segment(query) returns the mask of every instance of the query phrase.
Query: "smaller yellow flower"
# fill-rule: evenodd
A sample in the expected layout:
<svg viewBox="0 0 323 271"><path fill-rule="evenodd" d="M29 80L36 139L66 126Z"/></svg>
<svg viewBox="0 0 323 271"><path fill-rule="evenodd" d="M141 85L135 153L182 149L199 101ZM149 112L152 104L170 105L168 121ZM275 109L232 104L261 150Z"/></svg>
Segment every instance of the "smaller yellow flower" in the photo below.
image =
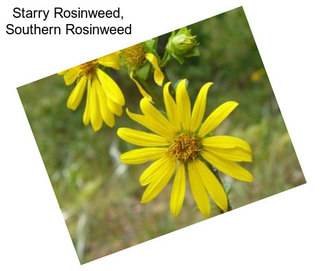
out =
<svg viewBox="0 0 323 271"><path fill-rule="evenodd" d="M154 161L151 165L146 168L139 178L140 184L147 187L142 197L141 203L146 203L154 199L165 187L175 174L170 200L170 211L176 217L180 212L183 204L186 188L186 180L188 179L193 196L200 211L205 217L209 217L211 213L209 195L218 207L224 211L228 210L228 202L226 193L222 185L210 168L209 164L218 170L236 179L248 182L254 181L251 173L236 163L239 162L252 162L251 148L248 143L241 139L227 135L217 136L209 135L213 130L219 126L238 105L238 103L231 101L222 104L216 109L202 122L204 116L208 91L212 83L207 83L203 85L198 95L192 110L189 96L186 87L186 80L181 80L176 89L176 102L169 92L170 82L164 85L163 95L167 118L152 105L147 98L143 98L140 103L142 114L135 114L127 111L128 116L135 121L149 129L152 133L126 128L119 128L117 133L120 138L132 144L144 147L129 151L121 155L121 162L128 164L139 164Z"/></svg>
<svg viewBox="0 0 323 271"><path fill-rule="evenodd" d="M73 84L76 80L76 84L69 97L66 104L69 109L73 110L77 109L84 95L86 87L87 89L87 95L85 108L83 116L83 122L85 126L91 123L93 130L96 131L100 130L104 121L109 127L113 127L115 123L114 115L121 116L122 114L122 108L125 104L125 100L122 91L114 80L100 68L100 65L118 70L120 67L119 51L111 54L77 66L59 73L58 74L63 76L66 86Z"/></svg>
<svg viewBox="0 0 323 271"><path fill-rule="evenodd" d="M250 79L252 82L256 82L260 80L265 74L265 72L264 68L262 68L257 70L251 74Z"/></svg>
<svg viewBox="0 0 323 271"><path fill-rule="evenodd" d="M151 100L151 97L136 79L134 75L136 70L137 69L144 65L147 59L154 69L154 81L158 86L162 86L164 79L164 75L159 66L157 57L151 52L146 53L143 43L140 43L122 50L121 49L121 53L125 60L129 69L129 75L136 85L142 96L147 98Z"/></svg>
<svg viewBox="0 0 323 271"><path fill-rule="evenodd" d="M142 43L140 43L129 47L122 50L121 51L122 54L130 68L130 69L134 69L140 67L145 61L145 55L146 55L144 47Z"/></svg>

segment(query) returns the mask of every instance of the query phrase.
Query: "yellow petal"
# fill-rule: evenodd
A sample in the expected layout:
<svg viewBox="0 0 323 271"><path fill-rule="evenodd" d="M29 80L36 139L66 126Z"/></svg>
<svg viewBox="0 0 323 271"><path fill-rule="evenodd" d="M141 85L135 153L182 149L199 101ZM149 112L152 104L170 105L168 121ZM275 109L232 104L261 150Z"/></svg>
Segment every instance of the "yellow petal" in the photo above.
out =
<svg viewBox="0 0 323 271"><path fill-rule="evenodd" d="M123 94L121 90L115 81L108 75L100 69L98 69L97 68L96 73L104 91L109 99L110 99L121 106L122 106L125 104L125 100Z"/></svg>
<svg viewBox="0 0 323 271"><path fill-rule="evenodd" d="M84 94L87 78L84 76L83 76L76 85L69 96L66 106L70 109L72 110L76 110L80 103Z"/></svg>
<svg viewBox="0 0 323 271"><path fill-rule="evenodd" d="M150 182L142 196L141 204L142 203L146 203L154 199L165 187L174 173L176 165L176 160L172 158L170 158L164 162L166 163L158 173L160 173Z"/></svg>
<svg viewBox="0 0 323 271"><path fill-rule="evenodd" d="M186 184L185 167L183 163L180 163L176 173L172 189L170 200L170 210L173 216L178 216L181 210L183 203L185 194Z"/></svg>
<svg viewBox="0 0 323 271"><path fill-rule="evenodd" d="M139 181L143 186L149 184L152 180L156 178L156 173L158 178L159 175L159 172L163 171L163 167L167 166L167 162L170 158L167 156L165 155L161 157L161 158L154 162L145 169L139 178Z"/></svg>
<svg viewBox="0 0 323 271"><path fill-rule="evenodd" d="M165 138L154 134L128 128L119 128L117 132L118 136L125 141L135 145L142 146L165 146L171 144Z"/></svg>
<svg viewBox="0 0 323 271"><path fill-rule="evenodd" d="M223 159L217 156L212 153L206 151L202 151L204 152L201 152L202 157L206 160L213 166L220 171L238 180L244 181L251 182L253 181L253 177L251 173L236 163L234 162Z"/></svg>
<svg viewBox="0 0 323 271"><path fill-rule="evenodd" d="M211 147L204 147L204 150L209 151L207 152L213 153L218 156L224 159L232 161L247 162L252 162L252 157L251 152L245 150L241 148L236 148L226 149Z"/></svg>
<svg viewBox="0 0 323 271"><path fill-rule="evenodd" d="M100 112L102 117L104 121L109 127L113 127L115 125L115 121L114 116L110 110L108 106L108 99L100 83L96 77L94 77L93 82L93 88L96 91L99 103Z"/></svg>
<svg viewBox="0 0 323 271"><path fill-rule="evenodd" d="M157 110L147 98L142 98L140 102L140 107L143 114L148 118L155 122L167 133L168 132L171 136L172 127L170 123L159 110Z"/></svg>
<svg viewBox="0 0 323 271"><path fill-rule="evenodd" d="M196 203L201 213L206 217L210 217L211 210L210 205L209 198L206 190L196 168L194 164L196 162L190 162L192 163L188 163L188 167L189 179L191 190Z"/></svg>
<svg viewBox="0 0 323 271"><path fill-rule="evenodd" d="M97 95L97 91L95 87L92 82L91 88L87 90L91 93L90 96L90 103L89 105L91 109L90 112L90 120L92 125L93 131L97 131L101 129L103 122L100 112L99 103Z"/></svg>
<svg viewBox="0 0 323 271"><path fill-rule="evenodd" d="M205 120L200 129L198 135L201 137L203 137L218 127L218 125L222 123L226 118L238 105L238 103L233 101L229 101L222 104L209 115L209 117Z"/></svg>
<svg viewBox="0 0 323 271"><path fill-rule="evenodd" d="M169 139L171 137L169 131L168 131L158 123L155 122L150 118L146 116L138 114L132 113L127 109L126 108L127 115L133 120L152 131L164 137Z"/></svg>
<svg viewBox="0 0 323 271"><path fill-rule="evenodd" d="M139 164L146 163L146 162L158 159L164 155L166 154L167 149L163 148L142 148L138 149L132 150L122 154L120 157L121 161L126 164Z"/></svg>
<svg viewBox="0 0 323 271"><path fill-rule="evenodd" d="M139 91L143 97L145 97L150 101L152 101L152 97L147 93L137 80L134 78L133 71L131 71L129 75L131 79L136 85Z"/></svg>
<svg viewBox="0 0 323 271"><path fill-rule="evenodd" d="M251 152L251 148L249 144L245 141L241 139L236 137L223 135L224 136L215 136L204 138L201 142L203 146L208 147L213 147L227 149L236 148L240 148L246 151Z"/></svg>
<svg viewBox="0 0 323 271"><path fill-rule="evenodd" d="M194 132L198 129L201 124L202 120L204 116L206 104L207 96L209 88L214 84L211 82L208 83L204 84L199 92L198 96L197 97L193 108L190 126L190 131Z"/></svg>
<svg viewBox="0 0 323 271"><path fill-rule="evenodd" d="M89 124L90 120L90 106L91 96L91 92L89 91L91 88L92 81L91 76L89 76L87 82L87 93L85 109L83 115L83 123L86 127Z"/></svg>
<svg viewBox="0 0 323 271"><path fill-rule="evenodd" d="M180 131L181 127L180 128L180 123L178 111L176 104L169 92L169 87L171 83L172 82L169 82L164 85L163 92L164 102L167 115L170 122L174 128L176 132L179 131Z"/></svg>
<svg viewBox="0 0 323 271"><path fill-rule="evenodd" d="M120 59L119 52L120 54L119 50L118 52L113 53L105 56L103 57L98 58L98 63L104 66L112 68L118 70L120 69Z"/></svg>
<svg viewBox="0 0 323 271"><path fill-rule="evenodd" d="M114 114L118 116L121 116L123 111L121 106L112 101L113 100L108 99L108 106L110 111Z"/></svg>
<svg viewBox="0 0 323 271"><path fill-rule="evenodd" d="M183 126L184 130L189 130L190 121L191 115L191 107L190 100L186 87L186 79L180 81L176 89L176 101L178 109L179 117Z"/></svg>
<svg viewBox="0 0 323 271"><path fill-rule="evenodd" d="M159 67L157 57L154 55L150 53L147 53L146 55L146 59L150 62L154 69L154 81L155 81L157 85L162 86L164 78L164 74L163 73Z"/></svg>
<svg viewBox="0 0 323 271"><path fill-rule="evenodd" d="M65 75L68 70L67 68L67 70L63 70L63 71L56 73L61 76Z"/></svg>
<svg viewBox="0 0 323 271"><path fill-rule="evenodd" d="M64 80L66 85L68 86L72 84L73 84L80 74L81 70L80 70L77 65L77 67L76 67L69 69L65 72L64 73Z"/></svg>
<svg viewBox="0 0 323 271"><path fill-rule="evenodd" d="M216 177L212 172L204 163L199 160L196 160L194 164L199 175L201 180L202 180L204 186L216 205L223 211L227 211L228 207L228 202L226 193L222 185Z"/></svg>

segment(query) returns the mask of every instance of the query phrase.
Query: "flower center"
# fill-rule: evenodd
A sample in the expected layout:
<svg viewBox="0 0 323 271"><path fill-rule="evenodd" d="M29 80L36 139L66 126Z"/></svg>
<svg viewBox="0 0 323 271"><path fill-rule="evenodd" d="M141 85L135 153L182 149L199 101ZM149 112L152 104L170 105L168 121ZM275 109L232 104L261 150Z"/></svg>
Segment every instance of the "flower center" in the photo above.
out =
<svg viewBox="0 0 323 271"><path fill-rule="evenodd" d="M79 67L81 71L81 75L88 75L90 73L94 72L95 68L97 67L97 63L98 63L97 59L90 61L80 65Z"/></svg>
<svg viewBox="0 0 323 271"><path fill-rule="evenodd" d="M135 45L122 50L123 55L127 63L128 63L131 68L135 68L143 64L143 63L145 59L145 52L144 47L141 43L136 45Z"/></svg>
<svg viewBox="0 0 323 271"><path fill-rule="evenodd" d="M183 162L190 161L196 159L201 149L200 146L200 142L198 138L193 135L186 134L182 133L176 137L173 144L171 145L169 149L169 153L176 156L178 160L182 161Z"/></svg>

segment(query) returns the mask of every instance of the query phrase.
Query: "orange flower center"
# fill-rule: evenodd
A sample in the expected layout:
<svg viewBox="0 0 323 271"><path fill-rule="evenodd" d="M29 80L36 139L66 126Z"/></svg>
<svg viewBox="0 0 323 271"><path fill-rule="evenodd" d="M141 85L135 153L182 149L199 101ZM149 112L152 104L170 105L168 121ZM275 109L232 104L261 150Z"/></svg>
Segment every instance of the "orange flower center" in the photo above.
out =
<svg viewBox="0 0 323 271"><path fill-rule="evenodd" d="M135 45L122 50L122 55L123 53L124 58L128 64L131 68L135 68L142 65L145 60L145 52L143 44L140 43L140 44Z"/></svg>
<svg viewBox="0 0 323 271"><path fill-rule="evenodd" d="M81 71L81 75L88 75L90 73L94 72L97 66L98 62L98 60L96 59L91 61L90 61L80 65L79 67Z"/></svg>
<svg viewBox="0 0 323 271"><path fill-rule="evenodd" d="M177 159L183 162L190 161L196 159L201 149L200 141L196 136L182 133L175 138L173 143L170 147L169 149L169 153L177 157Z"/></svg>

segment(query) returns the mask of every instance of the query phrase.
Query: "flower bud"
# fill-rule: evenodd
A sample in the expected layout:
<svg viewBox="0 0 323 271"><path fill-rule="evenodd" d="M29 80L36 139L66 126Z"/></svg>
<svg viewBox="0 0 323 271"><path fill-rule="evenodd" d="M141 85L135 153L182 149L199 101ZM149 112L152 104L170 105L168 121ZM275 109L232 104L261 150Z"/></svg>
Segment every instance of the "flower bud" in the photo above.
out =
<svg viewBox="0 0 323 271"><path fill-rule="evenodd" d="M187 57L198 56L199 54L198 43L196 40L196 36L192 35L190 30L185 27L180 29L177 33L174 31L169 38L168 42L166 46L166 49L170 55L180 62L181 64L185 61L184 60L183 58Z"/></svg>

